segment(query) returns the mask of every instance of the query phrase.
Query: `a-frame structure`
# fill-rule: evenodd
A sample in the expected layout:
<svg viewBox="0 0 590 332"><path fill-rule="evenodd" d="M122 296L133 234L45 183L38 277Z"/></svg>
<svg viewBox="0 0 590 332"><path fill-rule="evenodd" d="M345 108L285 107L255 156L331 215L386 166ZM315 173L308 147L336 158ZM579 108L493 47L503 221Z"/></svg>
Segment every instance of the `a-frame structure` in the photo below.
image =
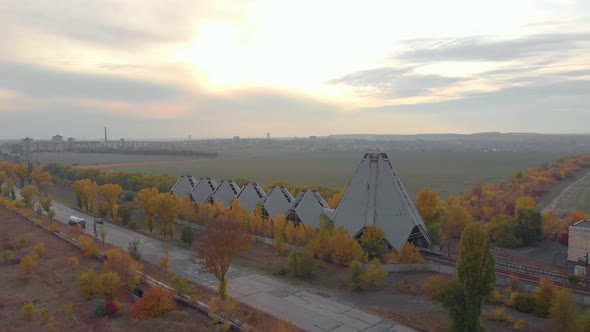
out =
<svg viewBox="0 0 590 332"><path fill-rule="evenodd" d="M266 217L273 218L277 215L282 214L286 215L294 200L292 194L283 186L275 186L270 189L262 202L263 210L263 216Z"/></svg>
<svg viewBox="0 0 590 332"><path fill-rule="evenodd" d="M295 222L301 222L306 226L310 226L318 228L320 224L320 219L322 214L326 214L331 219L335 210L330 209L327 203L321 195L314 189L308 189L300 192L287 213L287 220Z"/></svg>
<svg viewBox="0 0 590 332"><path fill-rule="evenodd" d="M336 227L345 227L351 237L360 237L365 227L373 225L382 229L385 234L385 239L389 246L399 251L406 242L411 242L420 247L426 247L431 244L431 240L427 232L425 224L398 176L394 170L386 153L366 153L359 165L345 192L341 201L333 216L333 222Z"/></svg>
<svg viewBox="0 0 590 332"><path fill-rule="evenodd" d="M226 179L221 181L219 185L215 190L208 201L212 202L216 200L225 207L229 207L236 196L237 196L241 189L232 179Z"/></svg>
<svg viewBox="0 0 590 332"><path fill-rule="evenodd" d="M189 195L192 191L196 185L198 181L192 176L181 176L170 190L170 193L175 194L180 197L184 197Z"/></svg>
<svg viewBox="0 0 590 332"><path fill-rule="evenodd" d="M199 205L208 202L210 197L217 188L217 183L209 177L200 178L198 182L192 191L189 195L192 201Z"/></svg>
<svg viewBox="0 0 590 332"><path fill-rule="evenodd" d="M251 212L255 210L258 204L261 204L266 195L265 191L255 182L250 182L245 185L238 194L236 198L240 203L243 208L249 212Z"/></svg>

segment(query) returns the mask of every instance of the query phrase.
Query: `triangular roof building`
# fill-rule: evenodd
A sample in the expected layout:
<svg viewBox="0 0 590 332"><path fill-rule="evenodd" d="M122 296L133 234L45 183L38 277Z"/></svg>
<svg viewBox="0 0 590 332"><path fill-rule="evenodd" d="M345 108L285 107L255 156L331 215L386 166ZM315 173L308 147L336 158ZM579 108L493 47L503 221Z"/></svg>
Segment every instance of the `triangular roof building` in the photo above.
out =
<svg viewBox="0 0 590 332"><path fill-rule="evenodd" d="M230 206L234 198L237 196L241 189L234 181L230 179L225 179L227 180L222 180L218 187L214 191L209 200L211 201L216 200L221 204L226 207Z"/></svg>
<svg viewBox="0 0 590 332"><path fill-rule="evenodd" d="M210 197L213 193L217 187L217 183L209 177L200 178L198 182L189 196L196 204L202 204L208 202Z"/></svg>
<svg viewBox="0 0 590 332"><path fill-rule="evenodd" d="M198 181L192 176L181 176L170 190L170 193L175 194L180 197L184 197L189 195L192 191L196 185Z"/></svg>
<svg viewBox="0 0 590 332"><path fill-rule="evenodd" d="M399 251L406 242L411 242L420 247L425 247L432 244L424 222L414 205L410 197L397 174L394 170L386 153L366 153L361 161L344 194L342 199L333 216L333 222L336 227L342 226L346 228L350 236L355 237L361 236L365 227L373 225L382 229L385 234L385 239L389 245Z"/></svg>
<svg viewBox="0 0 590 332"><path fill-rule="evenodd" d="M326 214L331 219L334 212L334 210L329 208L327 203L317 190L313 189L308 189L300 192L287 213L287 219L291 221L303 223L306 226L310 226L318 228L320 224L320 219L322 214Z"/></svg>
<svg viewBox="0 0 590 332"><path fill-rule="evenodd" d="M258 204L261 204L266 195L265 191L255 182L250 182L245 185L238 194L236 198L239 200L241 206L249 212L251 212L255 210Z"/></svg>
<svg viewBox="0 0 590 332"><path fill-rule="evenodd" d="M290 192L283 186L275 186L270 189L265 197L262 202L263 208L263 215L267 217L274 218L274 216L281 214L285 214L286 215L294 200L294 199Z"/></svg>

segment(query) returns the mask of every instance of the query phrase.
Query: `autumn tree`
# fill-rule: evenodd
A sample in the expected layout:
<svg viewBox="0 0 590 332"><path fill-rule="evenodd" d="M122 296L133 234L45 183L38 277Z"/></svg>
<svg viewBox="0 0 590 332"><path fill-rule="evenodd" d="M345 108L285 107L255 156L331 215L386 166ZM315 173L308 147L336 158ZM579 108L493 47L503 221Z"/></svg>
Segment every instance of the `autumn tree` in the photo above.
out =
<svg viewBox="0 0 590 332"><path fill-rule="evenodd" d="M117 202L118 197L122 194L122 189L120 185L116 184L112 184L108 183L101 186L98 190L98 194L104 199L107 206L110 214L113 221L116 221L118 207Z"/></svg>
<svg viewBox="0 0 590 332"><path fill-rule="evenodd" d="M440 302L448 311L453 324L453 331L484 331L480 324L481 307L486 296L495 289L495 258L490 251L490 242L486 233L479 224L471 223L465 229L462 235L460 246L460 258L457 263L457 279L444 289L437 292L435 299Z"/></svg>
<svg viewBox="0 0 590 332"><path fill-rule="evenodd" d="M170 250L168 246L166 246L164 250L164 254L161 259L158 265L164 270L164 274L167 275L168 268L169 268L171 263L170 260Z"/></svg>
<svg viewBox="0 0 590 332"><path fill-rule="evenodd" d="M551 303L554 299L557 290L553 283L552 279L542 278L539 282L539 287L535 290L534 294L536 306L535 307L536 314L542 317L548 317Z"/></svg>
<svg viewBox="0 0 590 332"><path fill-rule="evenodd" d="M535 209L523 208L518 210L516 222L515 236L523 241L523 245L529 245L535 242L542 240L543 236L542 231L542 218L540 213Z"/></svg>
<svg viewBox="0 0 590 332"><path fill-rule="evenodd" d="M292 222L288 222L285 229L284 235L287 242L293 244L295 243L295 239L296 233L295 224Z"/></svg>
<svg viewBox="0 0 590 332"><path fill-rule="evenodd" d="M336 209L340 203L341 199L342 201L343 193L341 192L336 192L332 197L328 199L327 203L330 208L332 209Z"/></svg>
<svg viewBox="0 0 590 332"><path fill-rule="evenodd" d="M339 228L334 231L334 250L333 257L334 263L348 267L354 260L360 261L362 258L364 253L362 248L358 241L354 239L349 236L347 231L343 228Z"/></svg>
<svg viewBox="0 0 590 332"><path fill-rule="evenodd" d="M76 280L81 292L84 299L89 300L92 296L96 294L97 288L98 277L94 269L90 268L85 272L79 275Z"/></svg>
<svg viewBox="0 0 590 332"><path fill-rule="evenodd" d="M157 207L156 198L160 192L156 188L152 187L153 188L145 188L139 191L135 199L140 206L143 210L147 217L147 225L150 232L152 232L155 224L154 221L154 216L157 212Z"/></svg>
<svg viewBox="0 0 590 332"><path fill-rule="evenodd" d="M162 233L165 235L169 235L171 239L173 239L174 231L174 222L178 215L179 211L180 204L180 200L178 196L173 194L167 193L161 193L156 196L156 209L157 213L163 224L162 229Z"/></svg>
<svg viewBox="0 0 590 332"><path fill-rule="evenodd" d="M568 216L568 221L570 225L577 222L582 220L586 220L590 219L590 216L583 212L578 210L574 211Z"/></svg>
<svg viewBox="0 0 590 332"><path fill-rule="evenodd" d="M273 230L275 235L280 233L284 238L285 234L285 230L287 225L286 216L283 214L277 214L279 215L275 215L273 222Z"/></svg>
<svg viewBox="0 0 590 332"><path fill-rule="evenodd" d="M24 187L28 174L28 168L26 164L18 164L14 166L14 168L15 174L19 181L21 189L23 187Z"/></svg>
<svg viewBox="0 0 590 332"><path fill-rule="evenodd" d="M25 207L29 208L33 208L35 202L34 201L35 195L36 195L38 191L36 187L32 185L29 185L22 188L21 193Z"/></svg>
<svg viewBox="0 0 590 332"><path fill-rule="evenodd" d="M433 242L438 243L440 242L442 225L444 218L444 211L440 206L440 201L439 197L435 192L428 188L423 188L418 194L416 200L416 207L425 222L429 234Z"/></svg>
<svg viewBox="0 0 590 332"><path fill-rule="evenodd" d="M451 203L448 208L446 213L447 213L446 219L442 226L442 238L443 242L447 245L449 256L450 253L452 242L459 240L464 229L469 225L473 223L473 217L469 212L462 204L456 203Z"/></svg>
<svg viewBox="0 0 590 332"><path fill-rule="evenodd" d="M100 238L102 242L102 246L103 248L105 247L105 243L106 237L108 233L108 232L104 226L100 228L99 233Z"/></svg>
<svg viewBox="0 0 590 332"><path fill-rule="evenodd" d="M518 218L519 210L522 209L535 209L536 207L536 203L534 198L529 196L523 196L517 198L515 204L515 217Z"/></svg>
<svg viewBox="0 0 590 332"><path fill-rule="evenodd" d="M552 239L556 238L557 234L565 227L561 222L557 213L553 210L549 211L549 212L542 214L542 229L544 236L548 239Z"/></svg>
<svg viewBox="0 0 590 332"><path fill-rule="evenodd" d="M23 272L28 273L26 274L31 273L34 268L38 265L38 262L36 257L32 255L28 256L24 256L21 260L20 263L20 267Z"/></svg>
<svg viewBox="0 0 590 332"><path fill-rule="evenodd" d="M191 245L195 238L193 227L189 225L185 225L182 230L181 240L184 242L189 244L190 245Z"/></svg>
<svg viewBox="0 0 590 332"><path fill-rule="evenodd" d="M369 256L371 258L379 257L385 249L385 244L384 237L385 239L384 231L380 228L376 226L366 226L361 237L361 246Z"/></svg>
<svg viewBox="0 0 590 332"><path fill-rule="evenodd" d="M554 299L550 304L549 313L551 324L554 331L573 332L578 331L578 307L574 301L572 293L569 289L561 288L556 293Z"/></svg>
<svg viewBox="0 0 590 332"><path fill-rule="evenodd" d="M412 243L406 242L402 248L399 253L393 248L387 255L385 259L386 263L400 264L423 263L424 259L419 249Z"/></svg>
<svg viewBox="0 0 590 332"><path fill-rule="evenodd" d="M47 192L47 188L51 183L51 176L50 172L46 171L42 171L41 168L38 167L34 169L33 170L30 175L30 179L33 181L40 192L45 193Z"/></svg>
<svg viewBox="0 0 590 332"><path fill-rule="evenodd" d="M161 315L174 309L175 307L173 300L173 293L158 286L150 286L146 292L142 295L141 299L133 304L131 310L131 315L134 319L147 320Z"/></svg>
<svg viewBox="0 0 590 332"><path fill-rule="evenodd" d="M121 281L119 275L113 272L105 272L98 275L96 294L103 297L108 300L110 300L115 292L119 289L121 285Z"/></svg>
<svg viewBox="0 0 590 332"><path fill-rule="evenodd" d="M239 253L248 249L251 243L251 239L244 224L238 220L227 218L222 218L216 221L214 225L210 224L206 229L205 234L196 245L197 256L201 258L200 262L201 266L210 272L219 280L218 289L219 294L222 300L227 299L227 279L226 274L230 266L232 259Z"/></svg>
<svg viewBox="0 0 590 332"><path fill-rule="evenodd" d="M98 186L96 182L89 179L76 180L72 186L76 195L78 200L81 204L87 211L94 212L94 206L98 192Z"/></svg>

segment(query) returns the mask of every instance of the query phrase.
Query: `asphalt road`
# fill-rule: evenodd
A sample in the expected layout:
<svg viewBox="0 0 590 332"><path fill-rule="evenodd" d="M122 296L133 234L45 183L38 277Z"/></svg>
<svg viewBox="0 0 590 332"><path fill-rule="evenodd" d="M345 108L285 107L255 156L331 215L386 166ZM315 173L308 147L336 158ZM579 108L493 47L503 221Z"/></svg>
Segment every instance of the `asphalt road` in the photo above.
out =
<svg viewBox="0 0 590 332"><path fill-rule="evenodd" d="M288 321L307 331L395 331L402 332L414 330L395 322L383 319L377 316L354 307L352 304L339 301L329 297L316 295L313 291L278 280L243 268L231 267L228 273L229 283L229 294L236 299L270 314ZM129 242L136 238L140 239L140 249L142 253L142 259L153 264L158 264L164 252L164 244L159 240L148 237L111 223L106 222L102 225L97 225L97 231L103 226L107 231L106 241L110 244L126 250ZM215 290L218 280L211 274L201 270L192 260L194 254L189 250L172 246L170 250L171 262L170 271L185 278ZM56 212L56 219L66 225L70 216L84 217L87 221L85 232L94 237L93 217L54 202L52 207Z"/></svg>

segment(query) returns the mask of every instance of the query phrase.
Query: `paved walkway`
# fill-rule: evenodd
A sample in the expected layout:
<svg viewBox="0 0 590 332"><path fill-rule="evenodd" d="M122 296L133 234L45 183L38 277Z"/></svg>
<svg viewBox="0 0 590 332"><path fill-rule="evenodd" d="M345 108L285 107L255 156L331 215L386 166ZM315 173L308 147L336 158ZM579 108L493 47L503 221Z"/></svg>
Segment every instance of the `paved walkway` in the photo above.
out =
<svg viewBox="0 0 590 332"><path fill-rule="evenodd" d="M310 291L243 268L231 267L228 274L229 282L229 293L233 297L260 310L288 321L305 330L310 331L391 331L405 332L413 330L398 323L393 322L355 308L351 305L342 303L314 294ZM153 264L158 264L164 250L164 245L160 240L154 239L113 224L106 223L102 226L108 231L106 242L126 250L128 243L135 238L139 238L143 259ZM192 262L193 253L189 250L174 246L170 248L171 264L170 271L202 285L215 289L217 284L217 279L212 275L201 270L197 265ZM67 224L68 217L72 215L86 218L87 222L86 233L93 235L93 217L79 212L57 203L53 203L53 208L56 212L56 219Z"/></svg>

